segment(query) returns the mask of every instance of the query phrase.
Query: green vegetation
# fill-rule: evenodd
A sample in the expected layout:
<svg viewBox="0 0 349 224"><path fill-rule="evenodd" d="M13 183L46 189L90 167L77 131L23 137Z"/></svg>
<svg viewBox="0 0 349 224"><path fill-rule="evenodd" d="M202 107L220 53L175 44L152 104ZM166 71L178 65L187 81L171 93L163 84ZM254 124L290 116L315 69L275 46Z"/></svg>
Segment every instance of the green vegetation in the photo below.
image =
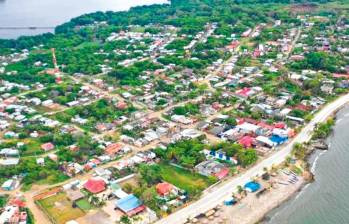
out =
<svg viewBox="0 0 349 224"><path fill-rule="evenodd" d="M87 199L81 199L77 201L76 200L76 205L82 210L86 212L92 209L93 207L88 201Z"/></svg>
<svg viewBox="0 0 349 224"><path fill-rule="evenodd" d="M85 124L80 125L87 130L94 130L95 126L98 122L111 122L115 120L119 117L123 115L129 114L135 111L134 107L130 105L127 109L123 110L117 109L115 105L105 99L101 99L94 103L90 104L86 106L78 106L64 111L56 114L52 117L58 120L65 123L70 123L72 119L77 116L88 120L89 121Z"/></svg>
<svg viewBox="0 0 349 224"><path fill-rule="evenodd" d="M332 72L340 72L342 67L346 65L347 61L343 58L339 56L333 56L326 52L311 52L307 54L306 54L304 60L297 62L293 62L291 65L292 68L297 69L305 69L322 70Z"/></svg>
<svg viewBox="0 0 349 224"><path fill-rule="evenodd" d="M1 195L0 198L0 208L3 208L7 203L8 199L8 195Z"/></svg>
<svg viewBox="0 0 349 224"><path fill-rule="evenodd" d="M14 175L23 174L24 176L22 183L25 185L30 185L34 183L43 184L52 184L64 181L69 178L63 174L59 169L59 165L56 163L48 159L45 160L45 166L37 165L35 158L28 157L26 158L21 158L20 163L16 166L12 167L8 167L0 166L0 176L9 178Z"/></svg>
<svg viewBox="0 0 349 224"><path fill-rule="evenodd" d="M222 142L212 146L212 150L216 151L221 150L226 153L227 156L234 157L236 156L239 163L242 167L247 167L253 164L258 160L258 156L255 150L253 149L245 149L239 144L234 144L227 142Z"/></svg>
<svg viewBox="0 0 349 224"><path fill-rule="evenodd" d="M294 145L293 149L293 153L297 159L302 160L304 160L306 158L308 150L307 146L306 146L303 144L298 143Z"/></svg>
<svg viewBox="0 0 349 224"><path fill-rule="evenodd" d="M44 90L39 92L35 92L27 94L27 97L31 98L36 97L43 101L48 99L52 99L55 103L58 103L63 105L69 102L74 101L78 97L78 93L80 90L81 85L79 84L60 84L62 85L49 87Z"/></svg>
<svg viewBox="0 0 349 224"><path fill-rule="evenodd" d="M143 81L139 79L139 77L145 70L154 71L154 70L162 68L161 66L153 63L149 61L144 61L142 62L137 62L134 64L128 67L121 66L117 66L108 76L116 78L121 81L120 82L121 85L136 85L134 86L140 85L144 83Z"/></svg>
<svg viewBox="0 0 349 224"><path fill-rule="evenodd" d="M148 186L150 186L160 182L161 181L161 177L160 168L158 165L150 165L140 164L139 168L139 172L142 177L142 179L146 182Z"/></svg>
<svg viewBox="0 0 349 224"><path fill-rule="evenodd" d="M335 124L335 122L333 118L331 118L326 121L327 122L320 123L317 125L314 131L312 138L315 139L323 139L327 137L331 133L333 125Z"/></svg>
<svg viewBox="0 0 349 224"><path fill-rule="evenodd" d="M64 193L59 193L57 194L49 197L38 201L37 202L40 206L50 218L54 220L57 224L63 224L67 222L68 221L76 219L83 216L85 214L81 209L72 207L72 204Z"/></svg>
<svg viewBox="0 0 349 224"><path fill-rule="evenodd" d="M204 154L200 152L205 148L205 144L201 143L199 140L195 139L193 140L186 140L177 142L169 145L166 150L159 148L156 149L155 152L159 157L165 161L172 161L181 165L188 168L192 168L199 163L205 160Z"/></svg>
<svg viewBox="0 0 349 224"><path fill-rule="evenodd" d="M189 114L190 115L194 115L199 114L200 110L199 109L199 105L191 103L188 103L183 106L178 106L174 108L173 109L173 113L177 115L185 115Z"/></svg>
<svg viewBox="0 0 349 224"><path fill-rule="evenodd" d="M160 170L161 176L163 180L172 184L180 188L185 190L191 195L196 195L217 181L214 177L206 177L199 174L188 171L178 167L176 167L169 165L164 164L160 164Z"/></svg>

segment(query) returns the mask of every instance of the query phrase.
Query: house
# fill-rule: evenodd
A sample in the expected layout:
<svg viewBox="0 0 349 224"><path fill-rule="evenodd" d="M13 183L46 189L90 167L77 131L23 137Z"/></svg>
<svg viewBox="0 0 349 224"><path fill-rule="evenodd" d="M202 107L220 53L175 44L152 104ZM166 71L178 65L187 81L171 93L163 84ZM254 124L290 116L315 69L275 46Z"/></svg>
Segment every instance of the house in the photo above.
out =
<svg viewBox="0 0 349 224"><path fill-rule="evenodd" d="M50 142L46 143L45 143L41 145L41 149L45 151L46 152L54 149L55 145Z"/></svg>
<svg viewBox="0 0 349 224"><path fill-rule="evenodd" d="M333 93L334 85L331 83L323 83L320 88L322 92L323 92L327 94L331 94Z"/></svg>
<svg viewBox="0 0 349 224"><path fill-rule="evenodd" d="M37 164L41 166L44 166L45 165L45 161L44 158L37 158L36 161Z"/></svg>
<svg viewBox="0 0 349 224"><path fill-rule="evenodd" d="M250 136L247 136L247 135L243 137L238 140L239 144L240 144L245 148L251 148L254 144L254 138Z"/></svg>
<svg viewBox="0 0 349 224"><path fill-rule="evenodd" d="M191 119L187 118L183 115L173 115L172 117L171 115L171 120L175 122L181 123L187 125L193 123L193 121Z"/></svg>
<svg viewBox="0 0 349 224"><path fill-rule="evenodd" d="M247 99L245 98L248 98L250 96L254 95L255 94L255 90L254 92L253 89L245 87L246 88L241 89L236 91L235 94L238 97Z"/></svg>
<svg viewBox="0 0 349 224"><path fill-rule="evenodd" d="M112 174L112 172L110 170L101 168L97 168L94 170L96 174L97 175L102 178L105 179L109 179Z"/></svg>
<svg viewBox="0 0 349 224"><path fill-rule="evenodd" d="M211 128L209 131L209 133L213 135L218 136L224 131L224 127L220 126L218 126Z"/></svg>
<svg viewBox="0 0 349 224"><path fill-rule="evenodd" d="M85 195L79 190L68 190L66 191L68 199L72 202L73 202L77 201L85 197Z"/></svg>
<svg viewBox="0 0 349 224"><path fill-rule="evenodd" d="M150 129L144 132L144 139L149 142L151 142L157 139L159 139L159 137L157 133L153 130Z"/></svg>
<svg viewBox="0 0 349 224"><path fill-rule="evenodd" d="M108 155L111 156L111 157L116 155L116 154L122 150L123 147L124 146L119 143L113 143L109 145L105 148L104 152Z"/></svg>
<svg viewBox="0 0 349 224"><path fill-rule="evenodd" d="M86 190L94 194L100 193L106 189L106 185L105 181L99 178L91 178L83 185Z"/></svg>
<svg viewBox="0 0 349 224"><path fill-rule="evenodd" d="M195 165L195 170L202 175L207 176L211 176L211 175L215 176L219 179L222 179L229 174L229 169L222 164L216 161L212 160L208 160L202 162L196 166Z"/></svg>
<svg viewBox="0 0 349 224"><path fill-rule="evenodd" d="M19 151L16 149L8 148L4 148L0 150L0 156L9 157L15 157L19 156Z"/></svg>
<svg viewBox="0 0 349 224"><path fill-rule="evenodd" d="M139 199L132 194L129 195L120 199L115 202L115 207L120 210L128 216L130 217L135 215L145 210L146 208Z"/></svg>
<svg viewBox="0 0 349 224"><path fill-rule="evenodd" d="M10 180L6 180L2 185L1 188L6 191L11 191L17 188L18 188L18 187L20 183L18 180L14 179L8 179Z"/></svg>
<svg viewBox="0 0 349 224"><path fill-rule="evenodd" d="M235 127L241 131L241 132L246 133L257 133L260 128L260 127L251 123L245 122L243 123L238 125Z"/></svg>
<svg viewBox="0 0 349 224"><path fill-rule="evenodd" d="M156 186L156 190L158 194L162 197L167 196L173 193L177 195L178 193L176 189L172 184L165 182L161 183L158 183Z"/></svg>
<svg viewBox="0 0 349 224"><path fill-rule="evenodd" d="M14 216L19 213L19 207L17 206L6 206L0 216L0 223L12 223L11 220Z"/></svg>
<svg viewBox="0 0 349 224"><path fill-rule="evenodd" d="M195 129L184 129L181 133L181 137L187 139L194 139L199 137L203 134L202 133Z"/></svg>
<svg viewBox="0 0 349 224"><path fill-rule="evenodd" d="M125 110L127 107L127 103L123 101L121 101L117 103L116 107L121 110Z"/></svg>
<svg viewBox="0 0 349 224"><path fill-rule="evenodd" d="M272 141L268 138L264 136L258 136L256 139L257 142L265 146L272 148L277 145L276 144L276 143Z"/></svg>
<svg viewBox="0 0 349 224"><path fill-rule="evenodd" d="M8 158L4 159L0 159L0 165L7 166L13 166L18 164L19 162L19 158Z"/></svg>
<svg viewBox="0 0 349 224"><path fill-rule="evenodd" d="M197 127L196 125L197 129L202 130L204 130L208 128L210 124L211 123L204 121L200 121L199 123L198 121Z"/></svg>

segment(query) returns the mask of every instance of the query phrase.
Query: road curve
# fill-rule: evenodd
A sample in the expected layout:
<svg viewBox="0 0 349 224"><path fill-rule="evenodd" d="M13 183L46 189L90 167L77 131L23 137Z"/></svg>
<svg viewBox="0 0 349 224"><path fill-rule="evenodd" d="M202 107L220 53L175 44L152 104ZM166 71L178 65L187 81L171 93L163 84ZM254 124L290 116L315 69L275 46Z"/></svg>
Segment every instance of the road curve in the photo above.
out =
<svg viewBox="0 0 349 224"><path fill-rule="evenodd" d="M157 224L178 224L185 223L188 218L192 218L203 212L213 208L224 201L227 198L235 191L239 185L242 186L256 176L263 174L263 170L265 167L270 168L275 164L276 165L282 163L291 152L295 143L302 143L310 140L312 131L315 125L320 122L324 122L328 117L345 104L349 102L349 94L340 97L327 105L318 112L311 121L303 128L299 134L286 145L277 152L257 164L241 175L228 181L222 185L218 186L209 193L203 196L197 201L182 209L158 221Z"/></svg>

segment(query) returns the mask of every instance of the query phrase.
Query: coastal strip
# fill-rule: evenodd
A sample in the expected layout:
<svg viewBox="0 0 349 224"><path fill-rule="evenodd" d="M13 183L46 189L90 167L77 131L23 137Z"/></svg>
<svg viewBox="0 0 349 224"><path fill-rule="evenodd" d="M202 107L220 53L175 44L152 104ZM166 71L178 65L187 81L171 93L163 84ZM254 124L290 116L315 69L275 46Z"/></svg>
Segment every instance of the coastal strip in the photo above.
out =
<svg viewBox="0 0 349 224"><path fill-rule="evenodd" d="M297 136L278 152L267 158L256 165L241 175L226 182L202 197L197 201L173 214L158 221L157 224L175 224L184 223L189 219L191 219L204 212L214 208L221 203L228 197L235 192L238 186L241 186L248 182L255 177L263 174L265 168L270 168L283 163L292 151L295 144L300 143L308 142L311 138L314 129L317 124L323 122L332 115L349 102L349 93L338 98L334 101L328 104L322 109L314 115L314 117L301 131ZM275 203L275 207L279 206ZM266 213L261 216L264 217ZM270 208L269 210L274 208Z"/></svg>

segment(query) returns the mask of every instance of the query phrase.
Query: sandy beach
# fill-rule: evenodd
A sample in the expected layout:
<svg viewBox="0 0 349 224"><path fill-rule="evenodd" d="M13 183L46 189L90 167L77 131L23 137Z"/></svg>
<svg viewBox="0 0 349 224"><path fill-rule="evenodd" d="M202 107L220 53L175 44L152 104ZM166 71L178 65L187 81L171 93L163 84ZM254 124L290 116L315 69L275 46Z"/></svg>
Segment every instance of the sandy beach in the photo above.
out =
<svg viewBox="0 0 349 224"><path fill-rule="evenodd" d="M203 216L197 219L196 223L207 223L242 224L253 224L258 222L262 220L268 212L277 207L290 198L302 188L306 182L303 177L297 176L297 181L291 184L288 180L292 179L292 175L287 175L280 171L277 176L271 177L269 181L259 180L258 181L266 190L262 194L254 193L249 193L236 204L232 206L219 205L216 209L216 214L211 217Z"/></svg>

